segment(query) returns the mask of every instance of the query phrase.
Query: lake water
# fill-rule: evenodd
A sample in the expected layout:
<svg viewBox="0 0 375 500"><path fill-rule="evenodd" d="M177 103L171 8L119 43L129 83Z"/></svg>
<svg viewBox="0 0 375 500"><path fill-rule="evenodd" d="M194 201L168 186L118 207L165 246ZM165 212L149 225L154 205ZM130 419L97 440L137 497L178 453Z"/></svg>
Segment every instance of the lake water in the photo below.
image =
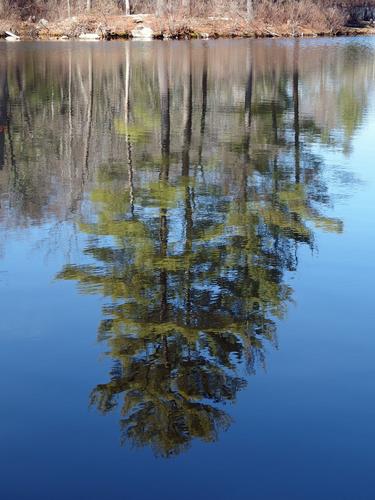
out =
<svg viewBox="0 0 375 500"><path fill-rule="evenodd" d="M36 43L0 44L0 471L0 497L5 500L200 499L370 500L375 498L375 292L375 38L360 37L339 39L202 41L184 42Z"/></svg>

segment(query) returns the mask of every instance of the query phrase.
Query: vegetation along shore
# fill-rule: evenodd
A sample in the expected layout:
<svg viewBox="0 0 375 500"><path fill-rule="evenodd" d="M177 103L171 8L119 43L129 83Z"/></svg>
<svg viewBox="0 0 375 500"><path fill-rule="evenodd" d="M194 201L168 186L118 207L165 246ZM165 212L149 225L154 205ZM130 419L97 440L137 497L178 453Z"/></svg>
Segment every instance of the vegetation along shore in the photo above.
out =
<svg viewBox="0 0 375 500"><path fill-rule="evenodd" d="M0 0L0 37L13 41L21 39L65 39L79 38L88 40L122 38L138 38L142 39L159 38L275 37L290 37L370 34L375 33L375 0L276 0L110 0L66 0L62 2L55 0Z"/></svg>

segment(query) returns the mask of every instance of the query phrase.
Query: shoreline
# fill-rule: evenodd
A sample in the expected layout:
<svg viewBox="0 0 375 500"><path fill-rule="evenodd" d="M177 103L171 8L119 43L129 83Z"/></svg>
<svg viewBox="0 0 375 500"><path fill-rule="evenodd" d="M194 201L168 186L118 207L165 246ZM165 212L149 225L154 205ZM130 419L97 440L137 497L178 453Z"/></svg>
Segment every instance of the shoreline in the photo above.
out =
<svg viewBox="0 0 375 500"><path fill-rule="evenodd" d="M23 41L40 40L72 40L92 35L98 40L129 39L197 39L238 38L289 38L346 36L375 35L375 26L351 27L346 26L333 30L321 30L308 26L293 25L289 23L277 25L271 25L258 20L254 23L240 17L234 18L192 18L188 19L168 18L161 18L151 15L108 16L100 15L83 15L52 22L43 19L38 22L0 20L0 38L5 39L8 31L14 33Z"/></svg>

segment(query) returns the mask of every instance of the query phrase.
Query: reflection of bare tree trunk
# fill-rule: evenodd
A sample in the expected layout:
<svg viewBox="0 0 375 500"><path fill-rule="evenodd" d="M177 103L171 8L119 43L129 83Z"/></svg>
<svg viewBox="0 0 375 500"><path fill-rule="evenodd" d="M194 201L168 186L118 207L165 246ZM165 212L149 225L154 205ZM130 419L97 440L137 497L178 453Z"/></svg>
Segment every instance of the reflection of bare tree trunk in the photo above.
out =
<svg viewBox="0 0 375 500"><path fill-rule="evenodd" d="M14 177L14 182L17 183L18 181L18 172L14 152L13 137L12 137L10 120L9 115L12 113L9 113L7 120L7 125L6 127L8 135L9 147L11 164Z"/></svg>
<svg viewBox="0 0 375 500"><path fill-rule="evenodd" d="M251 123L252 103L252 99L253 77L253 73L252 64L250 64L250 66L248 76L245 93L245 122L246 128L250 128Z"/></svg>
<svg viewBox="0 0 375 500"><path fill-rule="evenodd" d="M126 139L127 162L128 168L129 188L130 198L131 214L134 215L134 177L132 157L132 148L130 136L128 127L129 127L130 99L130 50L129 45L130 44L126 43L125 48L125 97L124 116Z"/></svg>
<svg viewBox="0 0 375 500"><path fill-rule="evenodd" d="M167 209L163 208L160 211L160 255L162 260L160 274L160 322L162 323L167 321L168 315L168 274L163 261L166 259L168 250L168 230ZM163 335L163 340L165 356L167 365L169 364L168 347L168 340L167 335ZM163 180L167 181L167 177Z"/></svg>
<svg viewBox="0 0 375 500"><path fill-rule="evenodd" d="M293 73L293 99L294 121L294 138L295 160L295 182L298 184L300 181L300 134L299 111L299 62L298 60L299 44L296 40L294 48Z"/></svg>
<svg viewBox="0 0 375 500"><path fill-rule="evenodd" d="M6 62L0 69L0 170L3 169L5 160L5 132L7 127L8 115L8 84Z"/></svg>
<svg viewBox="0 0 375 500"><path fill-rule="evenodd" d="M185 191L185 248L184 250L187 261L187 266L185 275L186 283L186 295L185 299L186 321L187 326L191 325L190 324L191 318L191 284L192 280L191 263L190 263L192 251L192 244L193 222L193 214L191 198L191 190L189 186L186 186Z"/></svg>
<svg viewBox="0 0 375 500"><path fill-rule="evenodd" d="M192 132L192 71L191 48L189 44L189 54L187 58L188 69L184 87L183 102L184 123L183 130L182 163L182 176L188 178L190 171L190 152ZM185 192L185 256L188 262L185 274L186 284L185 309L186 311L186 323L189 327L191 314L191 270L190 259L192 248L192 229L193 225L191 195L192 195L190 186L186 183Z"/></svg>
<svg viewBox="0 0 375 500"><path fill-rule="evenodd" d="M244 109L245 113L245 129L243 149L244 153L244 159L242 169L242 179L241 183L242 197L243 203L246 203L247 199L247 180L250 157L249 151L250 147L251 130L252 112L252 104L253 82L253 70L251 60L248 75L245 92L245 104Z"/></svg>
<svg viewBox="0 0 375 500"><path fill-rule="evenodd" d="M10 162L15 183L18 183L18 174L14 151L14 147L11 126L11 117L12 113L11 106L11 101L9 100L8 77L7 71L8 69L8 64L7 55L6 53L0 61L0 116L0 170L3 169L5 162L5 133L7 132L9 147L9 152ZM19 69L18 70L17 76L19 79Z"/></svg>
<svg viewBox="0 0 375 500"><path fill-rule="evenodd" d="M273 191L272 200L273 206L278 203L278 198L277 196L279 188L278 158L278 129L277 114L276 105L278 96L277 89L278 89L275 71L272 72L273 88L273 95L271 103L272 127L273 131L274 147L273 170ZM278 255L279 239L279 232L275 230L274 239L274 252L276 256Z"/></svg>
<svg viewBox="0 0 375 500"><path fill-rule="evenodd" d="M161 153L162 161L159 175L160 181L164 183L168 182L169 177L170 151L170 92L169 71L168 62L166 58L166 52L164 49L158 59L158 69L161 115ZM168 314L168 280L167 271L164 264L162 263L160 273L160 322L166 322ZM168 241L168 231L167 208L160 208L160 228L159 232L160 244L160 255L162 261L167 257ZM169 364L168 345L168 340L166 334L163 338L164 351L167 365Z"/></svg>
<svg viewBox="0 0 375 500"><path fill-rule="evenodd" d="M158 67L159 89L160 95L161 121L161 149L162 165L160 173L160 179L164 180L168 178L170 157L170 93L169 70L168 63L166 59L166 51L163 50L158 59Z"/></svg>
<svg viewBox="0 0 375 500"><path fill-rule="evenodd" d="M127 142L127 157L128 173L129 187L130 201L131 213L133 217L134 215L134 174L133 170L132 151L131 141L129 139Z"/></svg>
<svg viewBox="0 0 375 500"><path fill-rule="evenodd" d="M16 79L19 90L19 98L22 104L22 112L24 121L27 125L30 137L34 136L33 135L33 131L32 122L27 101L25 98L25 84L24 77L22 77L19 66L17 66L16 71ZM52 106L52 99L51 104Z"/></svg>
<svg viewBox="0 0 375 500"><path fill-rule="evenodd" d="M167 257L168 237L168 232L167 209L161 209L160 222L160 255L163 261ZM161 264L162 268L160 272L161 301L160 314L160 321L162 322L166 321L167 317L167 295L168 291L167 282L167 272L164 263Z"/></svg>
<svg viewBox="0 0 375 500"><path fill-rule="evenodd" d="M250 49L248 49L247 59L249 62L249 66L245 92L244 115L244 145L243 143L244 159L242 165L242 173L241 184L239 190L239 200L238 209L240 213L247 213L248 189L248 171L250 159L250 153L249 155L251 136L252 110L253 86L253 65L252 65ZM245 252L243 272L244 280L243 282L247 284L254 281L250 273L249 252ZM247 367L252 367L254 362L253 359L253 353L251 347L251 337L245 353L247 362ZM246 299L243 302L244 309L243 313L245 317L248 316L248 311L249 307ZM247 297L247 290L243 295Z"/></svg>
<svg viewBox="0 0 375 500"><path fill-rule="evenodd" d="M69 61L68 83L68 100L69 128L69 136L70 148L72 148L72 141L73 135L72 128L73 130L72 121L72 117L73 113L72 106L72 53L70 48L69 52L69 56L68 63Z"/></svg>
<svg viewBox="0 0 375 500"><path fill-rule="evenodd" d="M92 49L89 53L88 66L89 90L89 97L87 119L87 129L85 151L85 158L84 165L83 180L88 177L89 164L90 142L92 130L92 125L93 103L94 94L93 87L93 68Z"/></svg>
<svg viewBox="0 0 375 500"><path fill-rule="evenodd" d="M277 121L276 104L274 98L271 103L272 124L272 126L274 137L274 145L277 146L278 142L278 126Z"/></svg>
<svg viewBox="0 0 375 500"><path fill-rule="evenodd" d="M124 116L126 132L126 135L128 135L129 109L129 100L130 78L130 54L129 45L127 42L125 45L125 89L124 112Z"/></svg>
<svg viewBox="0 0 375 500"><path fill-rule="evenodd" d="M295 167L295 183L297 186L300 182L300 133L299 110L299 43L300 42L296 41L294 46L293 63L293 103L294 125L294 145ZM298 258L297 253L298 243L298 239L295 239L294 246L295 244L295 261L297 262ZM296 213L294 213L294 219L299 221L300 216Z"/></svg>
<svg viewBox="0 0 375 500"><path fill-rule="evenodd" d="M272 126L274 139L274 151L273 172L274 190L276 194L278 191L278 139L279 141L278 134L278 127L276 106L277 98L277 84L275 72L274 70L272 74L273 82L273 95L271 103Z"/></svg>
<svg viewBox="0 0 375 500"><path fill-rule="evenodd" d="M182 176L189 176L190 158L190 150L192 130L192 70L191 51L191 47L189 44L189 55L187 59L188 63L188 75L185 81L184 90L183 104L184 122L183 143L182 152Z"/></svg>
<svg viewBox="0 0 375 500"><path fill-rule="evenodd" d="M249 164L250 157L249 153L250 145L251 130L252 108L253 81L253 68L251 60L250 62L250 66L248 71L248 75L245 92L245 130L244 145L245 163ZM250 60L250 55L248 57Z"/></svg>
<svg viewBox="0 0 375 500"><path fill-rule="evenodd" d="M72 98L72 52L69 48L69 57L68 61L69 65L68 80L68 110L69 132L69 147L68 151L69 159L68 158L69 164L69 174L70 188L72 193L73 185L72 186L73 169L73 125L72 121L73 117Z"/></svg>
<svg viewBox="0 0 375 500"><path fill-rule="evenodd" d="M204 50L203 70L202 79L202 110L200 128L200 140L198 152L198 162L202 169L202 157L204 137L206 116L207 110L207 100L208 78L208 73L207 52L207 48L205 45Z"/></svg>
<svg viewBox="0 0 375 500"><path fill-rule="evenodd" d="M275 71L272 72L273 86L273 95L271 103L272 125L273 132L274 136L274 143L276 147L278 143L278 131L277 114L276 110L277 94L277 83L276 78Z"/></svg>

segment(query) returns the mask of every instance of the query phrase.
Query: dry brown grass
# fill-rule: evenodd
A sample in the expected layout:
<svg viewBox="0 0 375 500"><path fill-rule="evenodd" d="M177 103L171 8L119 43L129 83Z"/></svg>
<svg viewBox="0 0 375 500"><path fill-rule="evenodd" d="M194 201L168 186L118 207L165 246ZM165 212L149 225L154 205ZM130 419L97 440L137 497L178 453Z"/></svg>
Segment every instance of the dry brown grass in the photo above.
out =
<svg viewBox="0 0 375 500"><path fill-rule="evenodd" d="M282 2L274 2L271 0L261 0L255 10L255 17L251 22L255 29L265 24L276 27L281 28L282 34L286 32L292 36L297 36L303 34L305 30L310 30L317 34L324 33L329 33L336 34L341 30L345 24L346 18L345 14L342 10L335 6L329 5L323 5L323 2L310 0L286 0Z"/></svg>
<svg viewBox="0 0 375 500"><path fill-rule="evenodd" d="M264 15L279 16L286 22L284 18L302 20L314 18L320 22L324 22L323 15L318 15L323 5L325 11L331 11L330 16L339 11L347 10L355 5L373 3L375 6L375 0L320 0L316 1L308 0L253 0L254 9L256 17L264 17ZM179 19L187 18L227 17L234 18L238 16L246 16L246 0L163 0L162 5L163 16ZM24 20L34 15L38 20L42 17L52 20L61 17L67 17L68 9L68 0L0 0L0 15L5 18L15 14ZM92 0L92 12L104 12L109 15L124 12L125 0ZM130 0L131 13L143 13L158 14L158 0ZM70 0L71 15L79 15L86 12L86 0Z"/></svg>

